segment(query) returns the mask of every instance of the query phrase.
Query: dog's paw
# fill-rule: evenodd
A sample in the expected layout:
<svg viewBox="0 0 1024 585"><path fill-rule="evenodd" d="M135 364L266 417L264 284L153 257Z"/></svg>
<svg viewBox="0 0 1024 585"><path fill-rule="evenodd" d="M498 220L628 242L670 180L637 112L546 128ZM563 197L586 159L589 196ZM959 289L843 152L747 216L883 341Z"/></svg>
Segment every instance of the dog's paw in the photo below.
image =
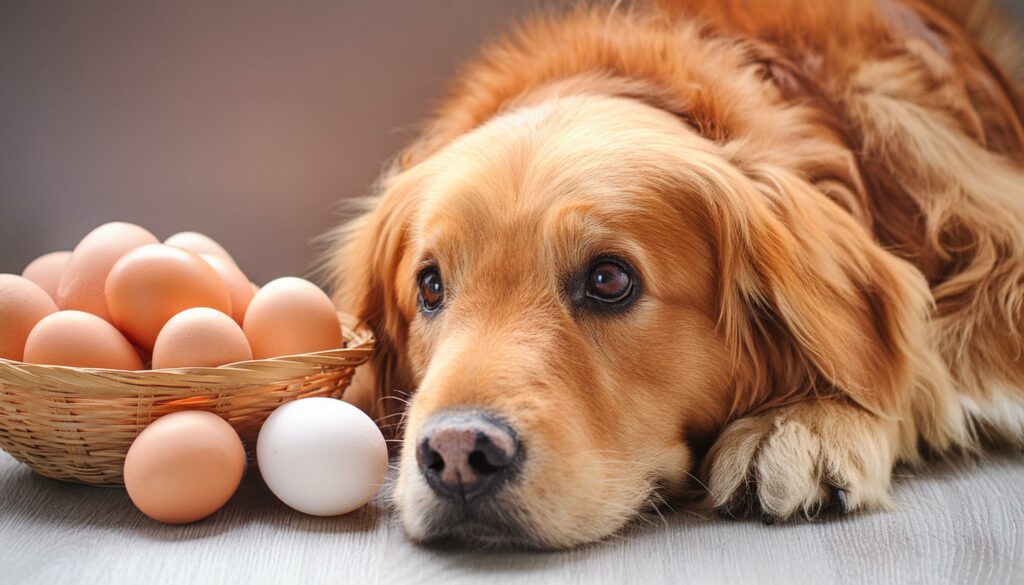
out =
<svg viewBox="0 0 1024 585"><path fill-rule="evenodd" d="M809 519L829 510L844 514L860 509L886 507L889 502L888 494L894 455L891 427L875 416L852 404L839 400L813 400L776 409L732 422L717 440L709 455L710 468L708 487L713 505L724 516L739 517L758 512L766 523L787 519L798 513Z"/></svg>

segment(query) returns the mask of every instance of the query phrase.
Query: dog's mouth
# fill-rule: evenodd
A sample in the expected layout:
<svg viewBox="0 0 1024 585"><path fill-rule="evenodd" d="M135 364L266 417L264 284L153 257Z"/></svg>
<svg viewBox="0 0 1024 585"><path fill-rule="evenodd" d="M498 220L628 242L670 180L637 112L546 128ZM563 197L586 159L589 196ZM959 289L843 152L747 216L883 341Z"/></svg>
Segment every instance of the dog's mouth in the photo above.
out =
<svg viewBox="0 0 1024 585"><path fill-rule="evenodd" d="M425 522L420 540L427 544L443 547L467 545L480 548L510 548L533 549L544 548L544 544L528 526L522 513L516 505L507 502L495 500L484 503L458 503L436 500L431 503L425 503L430 510Z"/></svg>

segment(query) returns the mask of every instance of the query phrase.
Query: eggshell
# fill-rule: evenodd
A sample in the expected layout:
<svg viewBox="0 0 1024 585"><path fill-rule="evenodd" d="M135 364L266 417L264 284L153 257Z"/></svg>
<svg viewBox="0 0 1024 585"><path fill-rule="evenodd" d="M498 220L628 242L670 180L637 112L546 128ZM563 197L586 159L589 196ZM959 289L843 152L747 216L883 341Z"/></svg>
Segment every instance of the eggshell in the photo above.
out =
<svg viewBox="0 0 1024 585"><path fill-rule="evenodd" d="M275 410L261 428L257 443L257 458L261 475L272 492L287 505L303 513L320 516L330 516L348 513L369 502L383 484L388 464L386 442L377 425L365 414L353 405L331 398L313 397L287 403Z"/></svg>
<svg viewBox="0 0 1024 585"><path fill-rule="evenodd" d="M231 301L227 287L215 270L197 255L186 250L162 244L152 244L135 249L121 258L110 271L105 290L112 321L132 341L144 349L152 351L157 335L169 319L184 310L195 307L209 307L231 315Z"/></svg>
<svg viewBox="0 0 1024 585"><path fill-rule="evenodd" d="M315 285L303 279L292 277L283 277L267 283L252 298L243 323L243 329L249 341L256 359L312 352L342 347L341 330L338 315L330 298Z"/></svg>
<svg viewBox="0 0 1024 585"><path fill-rule="evenodd" d="M168 245L191 251L197 254L207 254L221 258L231 264L237 264L229 253L217 242L211 238L203 234L196 232L188 231L175 234L166 239L164 243Z"/></svg>
<svg viewBox="0 0 1024 585"><path fill-rule="evenodd" d="M125 486L131 500L144 514L157 521L173 524L182 524L196 521L211 515L225 505L237 489L245 470L245 452L239 436L229 424L216 415L206 411L186 410L164 416L153 422L135 439L126 456L124 467Z"/></svg>
<svg viewBox="0 0 1024 585"><path fill-rule="evenodd" d="M52 299L56 300L58 287L64 270L67 265L72 253L68 251L60 251L44 255L31 262L22 272L22 276L40 286Z"/></svg>
<svg viewBox="0 0 1024 585"><path fill-rule="evenodd" d="M95 315L81 311L67 310L51 314L39 321L28 336L25 347L24 361L28 363L125 370L141 370L143 364L136 350L126 338L113 326Z"/></svg>
<svg viewBox="0 0 1024 585"><path fill-rule="evenodd" d="M188 367L212 367L252 359L252 354L247 340L239 325L230 317L219 311L208 308L193 308L184 311L171 318L161 330L155 342L152 364L153 369Z"/></svg>
<svg viewBox="0 0 1024 585"><path fill-rule="evenodd" d="M148 231L136 225L120 222L111 222L98 227L83 238L75 248L62 275L58 288L56 301L59 308L85 311L110 321L105 295L105 283L112 266L126 253L144 245L158 243L158 239Z"/></svg>
<svg viewBox="0 0 1024 585"><path fill-rule="evenodd" d="M40 320L58 310L57 306L47 293L35 283L23 277L10 274L0 274L0 358L18 361L23 361L23 354L27 338L32 330Z"/></svg>
<svg viewBox="0 0 1024 585"><path fill-rule="evenodd" d="M227 286L232 304L232 316L239 325L243 322L246 310L254 294L255 294L245 274L233 263L216 256L204 253L199 255L215 269Z"/></svg>

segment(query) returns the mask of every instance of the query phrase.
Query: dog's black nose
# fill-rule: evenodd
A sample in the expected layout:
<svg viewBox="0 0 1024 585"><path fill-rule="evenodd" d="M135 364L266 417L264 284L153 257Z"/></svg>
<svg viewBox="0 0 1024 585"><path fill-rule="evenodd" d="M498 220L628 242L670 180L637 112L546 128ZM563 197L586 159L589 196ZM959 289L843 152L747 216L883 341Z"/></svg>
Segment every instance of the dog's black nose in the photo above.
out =
<svg viewBox="0 0 1024 585"><path fill-rule="evenodd" d="M436 415L426 423L422 432L417 452L418 465L429 485L440 496L468 501L494 493L502 483L512 478L518 471L521 449L514 431L506 424L494 418L478 412L447 412Z"/></svg>

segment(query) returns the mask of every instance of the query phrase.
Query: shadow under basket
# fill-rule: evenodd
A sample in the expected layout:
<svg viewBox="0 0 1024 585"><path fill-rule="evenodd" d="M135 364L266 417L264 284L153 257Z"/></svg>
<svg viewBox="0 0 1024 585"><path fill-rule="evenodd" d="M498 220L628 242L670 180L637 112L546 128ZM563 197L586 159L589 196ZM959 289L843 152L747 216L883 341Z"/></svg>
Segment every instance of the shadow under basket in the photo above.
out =
<svg viewBox="0 0 1024 585"><path fill-rule="evenodd" d="M254 462L257 435L264 421L278 406L296 399L319 396L340 398L351 380L355 367L367 361L375 344L370 332L343 327L345 346L340 349L231 364L214 368L189 368L143 371L128 371L37 365L0 359L0 448L45 477L94 485L123 485L123 466L126 454L136 436L157 418L180 410L203 410L213 412L231 424L243 439L250 463Z"/></svg>

